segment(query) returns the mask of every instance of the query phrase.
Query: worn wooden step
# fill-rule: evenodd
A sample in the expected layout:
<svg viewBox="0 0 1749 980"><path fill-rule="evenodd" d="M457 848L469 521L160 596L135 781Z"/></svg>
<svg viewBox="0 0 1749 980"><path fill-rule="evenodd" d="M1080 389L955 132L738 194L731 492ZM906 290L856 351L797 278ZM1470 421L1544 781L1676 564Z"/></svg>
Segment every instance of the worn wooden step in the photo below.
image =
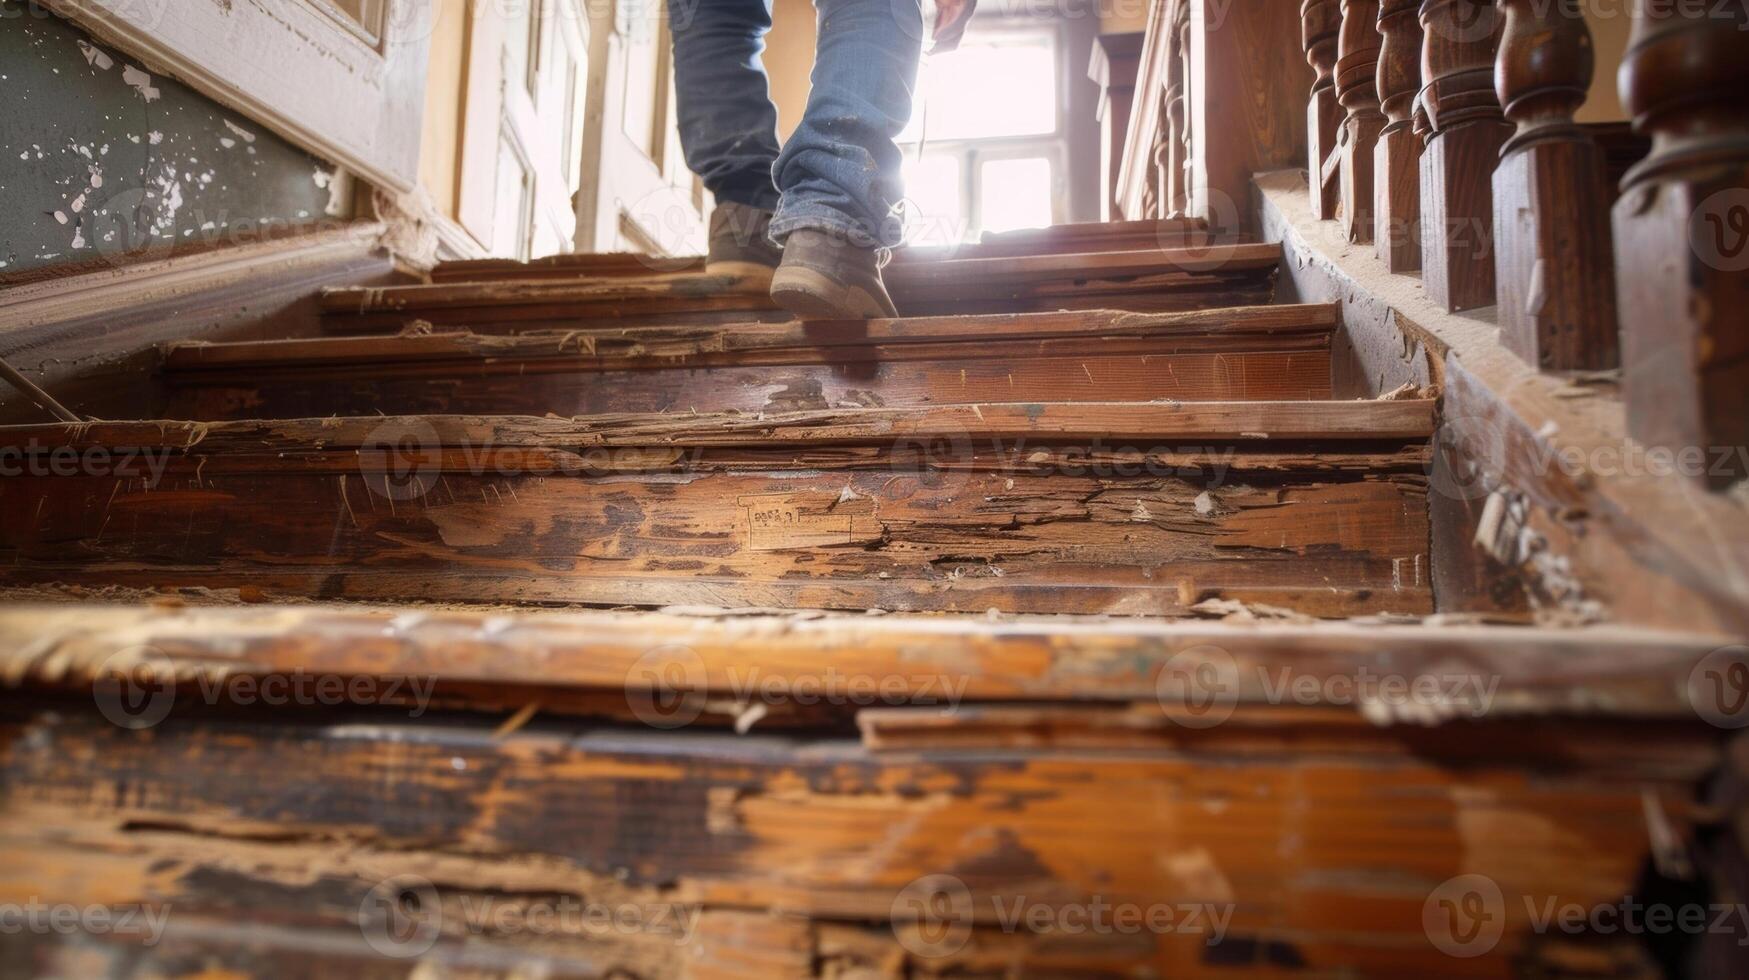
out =
<svg viewBox="0 0 1749 980"><path fill-rule="evenodd" d="M1439 744L1558 733L1548 728L1422 730L1345 726L1370 747L1344 751L1317 737L1275 754L1243 750L1247 725L1220 725L1192 748L1146 752L965 748L873 753L853 739L540 723L497 736L491 722L409 717L408 710L204 713L196 703L139 732L102 718L88 693L77 699L8 703L0 714L1 900L171 906L175 923L276 924L276 933L378 921L405 889L442 908L440 935L494 949L530 937L467 931L462 905L566 897L638 906L771 914L821 925L887 926L864 937L876 965L895 971L966 967L1003 948L1006 966L1104 963L1108 970L1055 975L1130 975L1151 964L1164 976L1209 975L1209 957L1253 957L1261 944L1306 972L1493 977L1549 950L1531 919L1547 903L1599 908L1630 894L1648 859L1647 814L1684 831L1700 817L1691 787L1717 755L1696 727L1631 726L1589 734L1601 746L1625 749L1617 765L1444 764ZM1482 875L1500 887L1501 943L1480 960L1446 958L1422 916L1444 883L1460 875ZM1051 913L1100 905L1173 906L1185 929L1060 931L1003 922L1016 903ZM555 934L546 943L616 962L640 952L636 939ZM813 929L794 937L811 962L847 953ZM945 895L958 906L939 922L905 917ZM1187 907L1208 918L1189 929Z"/></svg>
<svg viewBox="0 0 1749 980"><path fill-rule="evenodd" d="M1168 218L1096 223L1076 223L998 233L985 233L980 242L938 246L902 247L892 251L892 264L948 258L986 258L1065 253L1139 251L1205 247L1212 241L1205 220L1193 218ZM429 275L433 283L620 277L643 277L655 273L702 272L704 256L659 256L637 253L582 253L547 257L526 262L507 259L482 259L439 263Z"/></svg>
<svg viewBox="0 0 1749 980"><path fill-rule="evenodd" d="M1321 616L1431 611L1425 484L1432 401L1091 404L1023 403L753 414L636 414L572 420L449 416L198 423L147 422L4 428L0 449L21 456L26 474L0 482L6 524L0 555L0 582L200 586L303 596L474 602L554 602L649 606L685 603L854 609L987 610L1175 615L1210 597L1269 603Z"/></svg>
<svg viewBox="0 0 1749 980"><path fill-rule="evenodd" d="M165 349L162 372L170 390L167 417L200 420L387 414L595 414L607 412L768 411L1006 401L1022 397L1055 402L1181 400L1319 400L1331 395L1330 341L1337 319L1334 305L1253 307L1171 314L1130 314L1105 311L818 324L732 324L719 327L606 328L499 336L464 332L231 343L179 343Z"/></svg>
<svg viewBox="0 0 1749 980"><path fill-rule="evenodd" d="M1008 313L1107 308L1149 312L1270 304L1281 253L1278 245L1250 244L1191 248L987 258L951 258L890 265L886 279L900 312L907 316ZM729 319L787 320L790 315L774 307L763 287L737 278L686 272L642 277L510 276L490 280L376 288L345 288L326 291L322 301L330 329L339 332L394 332L412 320L491 331L600 326L602 319L630 320L660 317L665 322L721 323Z"/></svg>

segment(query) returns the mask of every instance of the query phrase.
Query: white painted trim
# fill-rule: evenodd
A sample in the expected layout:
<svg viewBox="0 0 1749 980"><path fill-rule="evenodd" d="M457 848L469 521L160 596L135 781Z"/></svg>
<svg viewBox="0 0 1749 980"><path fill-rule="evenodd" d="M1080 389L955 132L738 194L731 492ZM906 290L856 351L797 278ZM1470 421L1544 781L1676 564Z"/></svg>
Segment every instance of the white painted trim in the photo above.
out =
<svg viewBox="0 0 1749 980"><path fill-rule="evenodd" d="M184 0L44 0L47 6L154 71L171 76L328 161L337 163L381 186L405 193L416 185L433 9L428 0L391 0L381 41L374 44L338 20L333 12L307 0L219 3Z"/></svg>

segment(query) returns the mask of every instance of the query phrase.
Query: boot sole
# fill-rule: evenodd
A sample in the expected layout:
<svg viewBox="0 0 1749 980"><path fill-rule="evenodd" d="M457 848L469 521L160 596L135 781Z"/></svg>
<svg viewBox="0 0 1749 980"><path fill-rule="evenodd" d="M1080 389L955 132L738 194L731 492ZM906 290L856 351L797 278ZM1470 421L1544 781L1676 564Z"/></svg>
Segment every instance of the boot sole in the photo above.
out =
<svg viewBox="0 0 1749 980"><path fill-rule="evenodd" d="M771 297L777 304L804 319L845 320L865 320L893 317L896 313L884 308L878 299L861 288L847 287L815 271L797 266L787 265L779 268L772 279Z"/></svg>

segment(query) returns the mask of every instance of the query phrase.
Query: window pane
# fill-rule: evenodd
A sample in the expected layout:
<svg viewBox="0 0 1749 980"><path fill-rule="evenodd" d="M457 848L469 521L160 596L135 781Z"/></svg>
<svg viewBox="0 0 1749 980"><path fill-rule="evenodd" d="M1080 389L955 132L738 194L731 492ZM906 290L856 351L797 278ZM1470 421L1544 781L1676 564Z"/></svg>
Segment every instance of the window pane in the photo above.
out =
<svg viewBox="0 0 1749 980"><path fill-rule="evenodd" d="M907 155L904 170L907 205L905 218L907 242L913 245L942 245L960 242L965 236L967 225L965 204L962 197L962 172L958 157L927 152L919 162L914 155Z"/></svg>
<svg viewBox="0 0 1749 980"><path fill-rule="evenodd" d="M898 141L970 139L1048 134L1057 129L1057 70L1052 35L1022 34L977 41L969 38L959 50L930 59L920 80L920 98L912 119Z"/></svg>
<svg viewBox="0 0 1749 980"><path fill-rule="evenodd" d="M1046 157L989 160L981 165L979 195L983 232L999 232L1022 228L1049 226L1052 222L1052 166Z"/></svg>

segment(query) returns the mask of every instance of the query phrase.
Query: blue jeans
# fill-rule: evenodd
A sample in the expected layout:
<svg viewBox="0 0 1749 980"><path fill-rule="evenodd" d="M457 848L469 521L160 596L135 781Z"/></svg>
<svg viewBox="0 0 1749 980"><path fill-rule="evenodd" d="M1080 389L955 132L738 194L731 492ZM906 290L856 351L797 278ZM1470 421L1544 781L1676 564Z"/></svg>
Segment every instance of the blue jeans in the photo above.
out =
<svg viewBox="0 0 1749 980"><path fill-rule="evenodd" d="M919 0L816 0L818 40L811 92L801 124L779 152L775 116L761 57L771 20L769 0L668 0L674 52L679 132L687 163L717 199L775 211L770 235L779 242L795 230L808 228L841 234L866 247L898 245L902 235L896 207L902 196L901 155L893 141L909 120L924 31Z"/></svg>

